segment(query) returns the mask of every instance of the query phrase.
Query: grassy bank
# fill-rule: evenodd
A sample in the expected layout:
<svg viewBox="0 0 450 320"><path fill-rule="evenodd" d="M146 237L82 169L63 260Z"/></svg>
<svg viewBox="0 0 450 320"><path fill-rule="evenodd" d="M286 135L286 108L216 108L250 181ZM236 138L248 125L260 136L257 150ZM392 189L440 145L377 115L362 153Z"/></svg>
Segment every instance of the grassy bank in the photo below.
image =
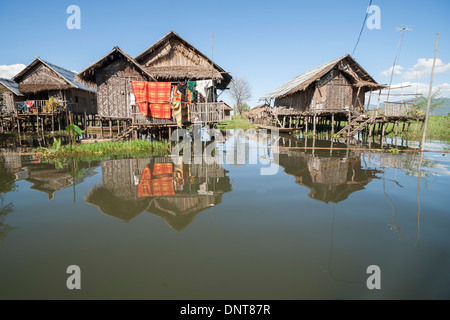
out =
<svg viewBox="0 0 450 320"><path fill-rule="evenodd" d="M116 154L122 154L150 152L155 153L165 153L169 151L169 143L165 142L141 140L129 140L131 141L115 142L110 141L93 143L76 144L72 146L68 145L60 146L56 141L51 148L38 148L33 150L33 153L40 158L62 158L86 156L94 156Z"/></svg>
<svg viewBox="0 0 450 320"><path fill-rule="evenodd" d="M257 127L258 126L250 122L245 118L242 118L238 116L235 116L230 120L220 122L217 126L217 128L221 130L232 129L244 129L242 130L251 129L256 129Z"/></svg>

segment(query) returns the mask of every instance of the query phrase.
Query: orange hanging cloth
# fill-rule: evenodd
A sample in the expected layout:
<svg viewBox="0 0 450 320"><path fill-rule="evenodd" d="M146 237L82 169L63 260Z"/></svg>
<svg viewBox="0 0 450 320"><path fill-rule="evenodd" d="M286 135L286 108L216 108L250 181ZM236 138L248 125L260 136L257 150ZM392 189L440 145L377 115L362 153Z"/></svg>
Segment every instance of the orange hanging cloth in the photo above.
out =
<svg viewBox="0 0 450 320"><path fill-rule="evenodd" d="M136 102L142 115L147 116L145 117L149 116L148 99L148 83L144 81L136 82L138 81L133 81L132 83L132 87Z"/></svg>
<svg viewBox="0 0 450 320"><path fill-rule="evenodd" d="M150 168L146 167L143 171L139 182L138 189L138 197L150 197L152 196L151 183L151 172Z"/></svg>
<svg viewBox="0 0 450 320"><path fill-rule="evenodd" d="M171 96L171 82L132 82L132 83L133 92L140 111L144 116L149 117L163 119L171 119L171 106L170 102Z"/></svg>

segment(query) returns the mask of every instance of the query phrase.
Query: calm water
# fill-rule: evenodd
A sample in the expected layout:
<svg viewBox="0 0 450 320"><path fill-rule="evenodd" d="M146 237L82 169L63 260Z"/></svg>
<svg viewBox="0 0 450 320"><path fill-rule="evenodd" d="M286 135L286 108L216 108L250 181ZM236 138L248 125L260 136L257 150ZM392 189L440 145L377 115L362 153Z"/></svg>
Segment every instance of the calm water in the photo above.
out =
<svg viewBox="0 0 450 320"><path fill-rule="evenodd" d="M251 137L243 153L237 155L247 159L246 164L181 164L180 159L168 157L45 163L4 150L0 158L0 299L41 298L74 299L385 299L450 298L450 155L426 153L420 167L420 190L417 198L420 157L414 152L395 154L348 150L305 150L297 147L312 146L313 140L282 138L279 151L255 149L256 143ZM71 291L66 288L66 267L77 264L81 269L81 291ZM366 268L375 264L381 268L381 290L368 290ZM233 156L234 137L216 144L225 156ZM277 156L279 160L275 175L260 175L261 168L267 168ZM315 147L329 147L331 142L315 141ZM449 145L436 143L432 146L441 150ZM347 147L335 141L333 147ZM253 156L258 164L248 164Z"/></svg>

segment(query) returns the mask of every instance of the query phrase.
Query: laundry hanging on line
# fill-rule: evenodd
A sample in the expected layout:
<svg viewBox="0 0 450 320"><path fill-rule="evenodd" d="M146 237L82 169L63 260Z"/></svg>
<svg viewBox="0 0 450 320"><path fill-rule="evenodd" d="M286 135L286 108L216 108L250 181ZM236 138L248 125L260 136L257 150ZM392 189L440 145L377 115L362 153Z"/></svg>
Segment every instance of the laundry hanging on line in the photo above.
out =
<svg viewBox="0 0 450 320"><path fill-rule="evenodd" d="M196 81L196 86L195 88L203 97L207 97L207 93L208 89L209 88L213 87L213 80L198 80L200 81Z"/></svg>
<svg viewBox="0 0 450 320"><path fill-rule="evenodd" d="M132 84L133 92L140 111L144 116L149 117L163 119L171 119L171 82L137 82L133 81Z"/></svg>

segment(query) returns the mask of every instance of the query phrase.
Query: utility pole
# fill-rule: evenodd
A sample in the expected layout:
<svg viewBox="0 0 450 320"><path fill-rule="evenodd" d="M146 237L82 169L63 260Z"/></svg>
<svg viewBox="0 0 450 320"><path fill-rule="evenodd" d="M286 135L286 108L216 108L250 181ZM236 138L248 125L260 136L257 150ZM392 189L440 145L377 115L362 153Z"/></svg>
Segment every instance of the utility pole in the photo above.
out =
<svg viewBox="0 0 450 320"><path fill-rule="evenodd" d="M427 106L425 117L424 129L422 139L421 145L420 147L421 151L423 151L425 142L427 127L429 116L429 111L431 102L432 92L433 79L437 54L438 42L439 37L439 33L437 33L434 57L432 68L428 97Z"/></svg>
<svg viewBox="0 0 450 320"><path fill-rule="evenodd" d="M400 31L400 39L397 48L393 66L392 68L390 80L388 90L386 101L389 101L390 90L394 73L397 59L399 48L401 43L402 37L404 31L410 31L412 30L407 28L409 27L407 26L399 29L398 31Z"/></svg>

